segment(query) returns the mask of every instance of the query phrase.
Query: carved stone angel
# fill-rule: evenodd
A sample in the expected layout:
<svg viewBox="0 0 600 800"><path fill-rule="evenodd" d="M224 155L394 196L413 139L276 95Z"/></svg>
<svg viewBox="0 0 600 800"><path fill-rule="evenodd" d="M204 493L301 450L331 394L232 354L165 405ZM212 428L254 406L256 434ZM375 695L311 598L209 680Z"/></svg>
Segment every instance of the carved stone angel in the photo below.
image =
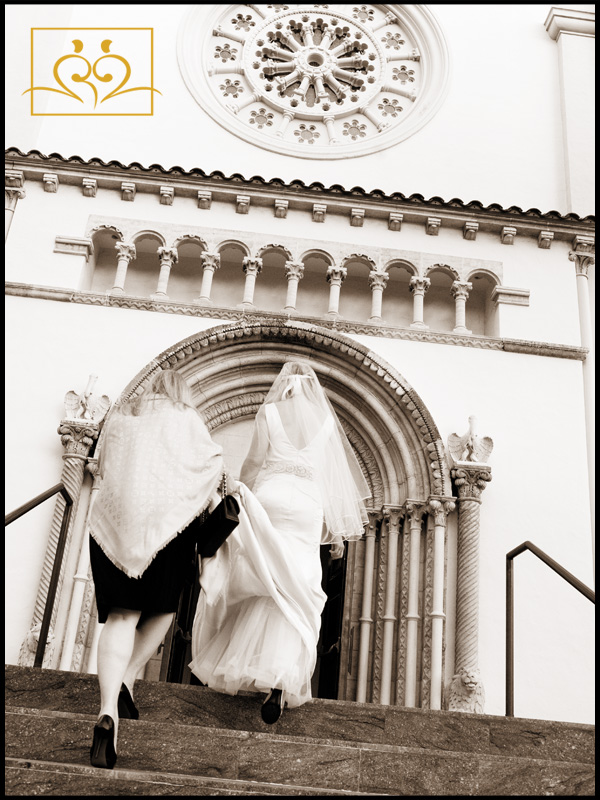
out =
<svg viewBox="0 0 600 800"><path fill-rule="evenodd" d="M450 434L448 441L448 449L454 461L466 461L471 462L486 463L493 449L493 441L489 436L481 437L477 435L475 431L476 425L476 418L473 416L469 416L469 431L461 436L454 433Z"/></svg>
<svg viewBox="0 0 600 800"><path fill-rule="evenodd" d="M101 422L111 405L110 399L105 394L97 398L92 395L92 390L97 380L97 376L90 375L86 389L81 395L72 390L66 393L64 401L66 415L67 419L90 420L94 422Z"/></svg>

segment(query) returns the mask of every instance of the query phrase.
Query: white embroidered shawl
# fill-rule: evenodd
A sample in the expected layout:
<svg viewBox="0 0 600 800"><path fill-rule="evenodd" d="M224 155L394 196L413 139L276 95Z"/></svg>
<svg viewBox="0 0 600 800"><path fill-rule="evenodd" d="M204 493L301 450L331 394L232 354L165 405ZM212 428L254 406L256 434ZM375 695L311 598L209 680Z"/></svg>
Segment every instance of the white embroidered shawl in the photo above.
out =
<svg viewBox="0 0 600 800"><path fill-rule="evenodd" d="M197 413L189 408L177 408L168 398L154 398L139 416L125 415L116 410L107 422L100 458L99 473L101 477L100 487L90 513L90 533L111 561L130 577L139 578L160 550L167 544L207 507L219 484L223 470L222 448L212 440L206 426Z"/></svg>

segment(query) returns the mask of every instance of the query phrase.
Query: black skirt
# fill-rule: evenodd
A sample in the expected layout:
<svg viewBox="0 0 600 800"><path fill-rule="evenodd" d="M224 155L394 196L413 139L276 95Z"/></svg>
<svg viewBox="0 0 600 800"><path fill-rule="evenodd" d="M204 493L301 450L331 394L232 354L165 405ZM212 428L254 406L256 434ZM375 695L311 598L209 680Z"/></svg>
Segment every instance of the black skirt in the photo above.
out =
<svg viewBox="0 0 600 800"><path fill-rule="evenodd" d="M196 551L197 524L195 520L191 525L178 535L159 552L140 578L131 578L112 563L94 539L90 536L90 559L95 589L99 623L105 623L111 608L123 608L152 614L177 612L180 597L186 581L191 583L194 578L195 557Z"/></svg>

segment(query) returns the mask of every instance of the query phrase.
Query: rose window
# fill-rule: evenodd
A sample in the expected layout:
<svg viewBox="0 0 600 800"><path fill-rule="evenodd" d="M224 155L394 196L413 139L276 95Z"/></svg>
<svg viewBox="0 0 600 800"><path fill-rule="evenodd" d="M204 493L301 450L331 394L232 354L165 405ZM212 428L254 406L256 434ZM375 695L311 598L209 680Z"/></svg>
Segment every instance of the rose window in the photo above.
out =
<svg viewBox="0 0 600 800"><path fill-rule="evenodd" d="M179 44L179 60L188 88L207 112L231 132L271 150L308 157L333 158L376 151L410 135L433 114L442 97L447 73L445 48L436 23L425 7L392 5L246 5L212 6L212 13L194 7L183 24ZM444 66L444 73L436 72L438 64Z"/></svg>

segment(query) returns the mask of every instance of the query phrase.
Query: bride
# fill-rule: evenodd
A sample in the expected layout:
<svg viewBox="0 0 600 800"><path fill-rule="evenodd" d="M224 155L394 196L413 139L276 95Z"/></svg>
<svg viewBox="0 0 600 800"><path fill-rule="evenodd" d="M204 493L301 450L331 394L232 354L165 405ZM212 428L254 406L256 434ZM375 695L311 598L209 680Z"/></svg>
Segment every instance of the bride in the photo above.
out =
<svg viewBox="0 0 600 800"><path fill-rule="evenodd" d="M269 725L277 721L285 704L295 708L311 699L311 679L316 663L316 649L326 596L322 589L320 544L330 544L332 557L343 557L345 540L361 538L367 518L364 501L371 494L338 419L311 366L296 360L285 363L256 416L252 441L236 489L240 504L240 523L213 558L203 560L200 579L202 588L192 632L192 672L205 684L217 691L235 695L240 690L268 693L261 710L262 719Z"/></svg>

